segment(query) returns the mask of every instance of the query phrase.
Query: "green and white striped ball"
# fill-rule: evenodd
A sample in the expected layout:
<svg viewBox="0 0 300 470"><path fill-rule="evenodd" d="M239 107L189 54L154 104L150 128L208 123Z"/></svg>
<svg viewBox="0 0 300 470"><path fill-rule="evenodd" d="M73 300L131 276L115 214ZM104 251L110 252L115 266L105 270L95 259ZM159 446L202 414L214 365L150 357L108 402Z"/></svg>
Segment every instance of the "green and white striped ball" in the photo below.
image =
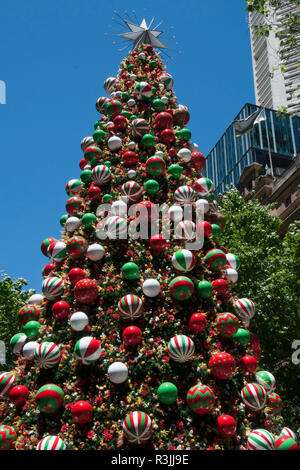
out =
<svg viewBox="0 0 300 470"><path fill-rule="evenodd" d="M185 335L176 335L170 340L168 344L168 348L169 356L175 361L181 363L187 362L193 358L195 349L192 339Z"/></svg>
<svg viewBox="0 0 300 470"><path fill-rule="evenodd" d="M111 178L111 172L108 166L104 165L98 165L93 168L92 173L93 180L96 184L100 185L104 184L110 180Z"/></svg>
<svg viewBox="0 0 300 470"><path fill-rule="evenodd" d="M269 431L262 429L256 429L249 434L247 442L247 446L248 450L274 450L275 448L275 440L273 436Z"/></svg>
<svg viewBox="0 0 300 470"><path fill-rule="evenodd" d="M66 245L64 242L60 241L56 241L56 242L51 243L47 251L49 257L54 261L60 262L64 260L66 258L67 254Z"/></svg>
<svg viewBox="0 0 300 470"><path fill-rule="evenodd" d="M79 359L82 364L88 365L94 363L98 360L102 353L101 342L95 338L90 336L87 336L80 339L76 342L74 350L75 356Z"/></svg>
<svg viewBox="0 0 300 470"><path fill-rule="evenodd" d="M36 450L44 450L48 451L55 450L53 451L62 450L66 450L66 446L63 440L57 436L53 436L49 435L41 440L39 442L37 445Z"/></svg>
<svg viewBox="0 0 300 470"><path fill-rule="evenodd" d="M148 98L152 96L152 87L148 82L142 81L136 84L134 91L135 96L139 99L146 98Z"/></svg>
<svg viewBox="0 0 300 470"><path fill-rule="evenodd" d="M34 356L35 361L40 365L40 367L47 369L55 366L60 360L61 356L61 352L59 348L55 343L51 342L44 342L40 344L39 344L35 351Z"/></svg>
<svg viewBox="0 0 300 470"><path fill-rule="evenodd" d="M80 145L83 152L89 147L95 145L95 144L94 140L92 136L88 136L84 138L83 138Z"/></svg>
<svg viewBox="0 0 300 470"><path fill-rule="evenodd" d="M15 383L16 379L15 374L12 372L4 372L0 374L0 398L1 396L3 397L7 395Z"/></svg>
<svg viewBox="0 0 300 470"><path fill-rule="evenodd" d="M187 272L192 270L195 264L195 257L193 253L189 250L185 249L180 249L173 254L172 259L172 263L174 268L179 271L183 272Z"/></svg>
<svg viewBox="0 0 300 470"><path fill-rule="evenodd" d="M191 240L195 238L196 234L196 225L193 221L189 220L183 220L177 224L174 232L175 238L180 239Z"/></svg>
<svg viewBox="0 0 300 470"><path fill-rule="evenodd" d="M133 181L128 181L121 186L121 190L124 196L126 196L127 200L132 201L130 202L135 202L139 200L143 192L143 189L137 182Z"/></svg>
<svg viewBox="0 0 300 470"><path fill-rule="evenodd" d="M77 179L70 179L66 185L66 189L65 187L66 192L69 196L73 196L79 193L81 193L80 192L82 188L82 181Z"/></svg>
<svg viewBox="0 0 300 470"><path fill-rule="evenodd" d="M134 319L140 317L143 311L143 303L141 299L137 296L132 294L128 294L120 299L118 306L119 311L122 318L127 319L133 320Z"/></svg>
<svg viewBox="0 0 300 470"><path fill-rule="evenodd" d="M261 410L265 406L267 398L267 393L266 391L260 384L256 383L251 383L249 384L248 384L242 389L241 393L241 397L245 405L250 408L254 410Z"/></svg>
<svg viewBox="0 0 300 470"><path fill-rule="evenodd" d="M62 296L62 295L64 291L64 282L61 278L55 277L51 277L46 279L45 279L42 284L42 291L44 296L49 300L54 300Z"/></svg>
<svg viewBox="0 0 300 470"><path fill-rule="evenodd" d="M258 371L255 376L257 383L258 383L263 386L265 390L269 393L270 393L275 389L276 385L276 380L275 378L270 372L266 371Z"/></svg>
<svg viewBox="0 0 300 470"><path fill-rule="evenodd" d="M197 180L194 185L196 191L199 193L201 197L207 197L214 192L214 185L212 181L208 178L202 177Z"/></svg>
<svg viewBox="0 0 300 470"><path fill-rule="evenodd" d="M239 317L243 320L247 322L249 322L252 317L253 319L253 317L255 313L255 306L254 302L250 299L246 298L240 298L242 299L238 299L235 303L235 305L238 311Z"/></svg>
<svg viewBox="0 0 300 470"><path fill-rule="evenodd" d="M27 339L27 336L23 333L17 333L11 338L10 343L11 348L13 353L16 354L20 354L23 347Z"/></svg>
<svg viewBox="0 0 300 470"><path fill-rule="evenodd" d="M291 438L292 438L295 442L297 438L295 433L289 428L287 427L283 427L280 432L280 433L279 437L283 436L287 436Z"/></svg>
<svg viewBox="0 0 300 470"><path fill-rule="evenodd" d="M109 239L126 238L127 232L127 224L126 220L120 217L116 216L111 216L106 220L105 225L106 233Z"/></svg>
<svg viewBox="0 0 300 470"><path fill-rule="evenodd" d="M230 253L227 253L226 256L227 264L232 268L236 270L238 270L240 266L240 260L238 256L234 254Z"/></svg>
<svg viewBox="0 0 300 470"><path fill-rule="evenodd" d="M194 203L195 197L195 193L193 189L189 186L185 185L180 187L175 191L174 196L174 202L175 202L181 205Z"/></svg>

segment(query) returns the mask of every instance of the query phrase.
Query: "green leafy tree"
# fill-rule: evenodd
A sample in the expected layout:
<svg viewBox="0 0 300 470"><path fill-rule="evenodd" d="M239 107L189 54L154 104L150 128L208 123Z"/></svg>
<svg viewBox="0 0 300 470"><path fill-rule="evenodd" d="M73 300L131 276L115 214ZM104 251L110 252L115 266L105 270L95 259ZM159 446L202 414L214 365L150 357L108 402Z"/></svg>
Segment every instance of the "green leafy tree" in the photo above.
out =
<svg viewBox="0 0 300 470"><path fill-rule="evenodd" d="M228 250L240 257L239 281L236 285L236 292L241 297L247 297L253 300L256 306L256 314L251 321L251 331L259 336L261 343L262 356L259 364L267 370L274 373L278 383L277 390L286 404L283 411L283 416L289 415L288 422L296 420L297 406L299 410L300 401L297 397L300 377L300 366L292 362L293 342L300 339L299 332L299 283L300 261L300 221L290 224L289 230L282 241L277 234L277 230L282 222L268 212L269 206L263 206L257 201L246 202L235 188L222 197L222 212L226 217L226 229L222 234L220 240Z"/></svg>
<svg viewBox="0 0 300 470"><path fill-rule="evenodd" d="M28 299L34 292L34 290L23 290L23 287L29 283L25 279L21 278L14 280L9 276L2 272L0 279L0 340L4 342L7 347L11 338L20 328L18 320L18 312L22 306L26 303ZM7 358L7 362L9 362L9 355Z"/></svg>

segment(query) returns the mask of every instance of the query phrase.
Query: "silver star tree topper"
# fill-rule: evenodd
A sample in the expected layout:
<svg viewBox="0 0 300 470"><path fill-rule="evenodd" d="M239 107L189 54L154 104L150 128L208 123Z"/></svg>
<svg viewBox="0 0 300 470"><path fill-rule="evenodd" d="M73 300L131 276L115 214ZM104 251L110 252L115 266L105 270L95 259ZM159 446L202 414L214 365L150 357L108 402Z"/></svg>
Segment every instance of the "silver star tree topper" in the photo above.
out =
<svg viewBox="0 0 300 470"><path fill-rule="evenodd" d="M149 44L157 48L163 49L167 49L167 46L163 42L158 39L158 36L164 32L162 31L154 29L150 30L153 19L149 26L148 26L145 19L143 19L140 25L135 24L129 21L124 20L124 22L127 26L130 31L125 33L119 34L119 36L133 42L135 47L141 44Z"/></svg>

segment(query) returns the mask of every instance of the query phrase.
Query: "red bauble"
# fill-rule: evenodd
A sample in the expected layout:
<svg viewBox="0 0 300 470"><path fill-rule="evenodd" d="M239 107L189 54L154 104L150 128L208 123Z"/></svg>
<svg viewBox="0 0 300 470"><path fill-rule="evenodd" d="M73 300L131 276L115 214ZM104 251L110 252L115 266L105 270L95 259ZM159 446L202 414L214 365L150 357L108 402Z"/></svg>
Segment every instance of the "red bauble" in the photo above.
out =
<svg viewBox="0 0 300 470"><path fill-rule="evenodd" d="M25 403L29 396L29 391L27 387L23 385L17 385L12 388L9 393L9 397L12 402L18 407L23 405Z"/></svg>
<svg viewBox="0 0 300 470"><path fill-rule="evenodd" d="M236 422L234 418L232 416L223 414L225 415L220 415L217 419L217 427L219 432L222 437L230 437L235 434L236 430Z"/></svg>
<svg viewBox="0 0 300 470"><path fill-rule="evenodd" d="M289 439L290 439L290 437L286 435L284 435L276 439L275 443L276 445L276 449L278 449L281 445L283 443ZM296 442L290 446L287 450L300 450L298 449L298 445Z"/></svg>
<svg viewBox="0 0 300 470"><path fill-rule="evenodd" d="M190 317L189 322L189 327L193 332L198 333L204 331L206 327L207 321L205 315L199 312L196 312Z"/></svg>
<svg viewBox="0 0 300 470"><path fill-rule="evenodd" d="M121 115L117 115L113 120L113 121L115 128L116 131L120 131L126 129L127 125L127 120L125 116Z"/></svg>
<svg viewBox="0 0 300 470"><path fill-rule="evenodd" d="M102 197L102 193L101 189L97 186L93 184L92 183L88 190L87 194L87 198L91 200L97 200L101 198Z"/></svg>
<svg viewBox="0 0 300 470"><path fill-rule="evenodd" d="M223 296L228 292L228 282L224 279L217 279L212 282L213 289L217 292L218 295Z"/></svg>
<svg viewBox="0 0 300 470"><path fill-rule="evenodd" d="M155 235L153 235L150 240L150 245L153 251L153 254L158 254L162 252L165 248L167 243L166 239L163 235L159 234Z"/></svg>
<svg viewBox="0 0 300 470"><path fill-rule="evenodd" d="M253 333L250 333L250 343L249 345L252 350L255 350L259 348L260 347L260 343L259 339L257 335Z"/></svg>
<svg viewBox="0 0 300 470"><path fill-rule="evenodd" d="M98 296L98 287L97 283L93 280L85 278L76 283L75 287L74 288L74 293L75 297L78 301L83 303L86 304L90 304L94 302L97 298Z"/></svg>
<svg viewBox="0 0 300 470"><path fill-rule="evenodd" d="M132 166L136 165L138 161L138 157L136 153L132 151L125 151L123 155L123 159L124 165L129 167Z"/></svg>
<svg viewBox="0 0 300 470"><path fill-rule="evenodd" d="M52 311L53 315L56 319L61 320L65 319L69 314L70 310L70 307L68 303L64 301L58 301L54 303L52 307Z"/></svg>
<svg viewBox="0 0 300 470"><path fill-rule="evenodd" d="M69 271L68 276L70 281L73 285L75 284L82 279L84 279L86 276L84 272L81 268L73 268Z"/></svg>
<svg viewBox="0 0 300 470"><path fill-rule="evenodd" d="M142 332L138 327L134 326L129 326L124 329L123 334L123 339L125 344L130 346L134 346L142 342L143 337Z"/></svg>
<svg viewBox="0 0 300 470"><path fill-rule="evenodd" d="M79 164L80 170L81 168L82 172L87 164L87 162L84 158L80 160Z"/></svg>
<svg viewBox="0 0 300 470"><path fill-rule="evenodd" d="M251 374L255 372L257 368L257 361L255 357L251 355L246 355L242 357L240 361L240 367L242 371L247 372Z"/></svg>
<svg viewBox="0 0 300 470"><path fill-rule="evenodd" d="M203 154L199 152L193 152L191 156L190 165L192 167L201 172L205 169L205 158Z"/></svg>
<svg viewBox="0 0 300 470"><path fill-rule="evenodd" d="M167 112L162 112L158 114L157 115L155 119L155 124L157 129L169 129L172 127L173 123L173 119L172 115Z"/></svg>
<svg viewBox="0 0 300 470"><path fill-rule="evenodd" d="M171 157L175 157L176 155L176 149L173 147L171 147L168 151L169 156Z"/></svg>
<svg viewBox="0 0 300 470"><path fill-rule="evenodd" d="M169 129L165 129L161 132L160 137L161 141L166 144L169 145L175 140L175 136L173 130Z"/></svg>
<svg viewBox="0 0 300 470"><path fill-rule="evenodd" d="M46 277L50 275L55 269L55 264L53 263L49 263L43 268L42 275Z"/></svg>
<svg viewBox="0 0 300 470"><path fill-rule="evenodd" d="M215 352L211 357L209 363L209 367L211 370L212 375L218 379L223 380L230 378L233 374L235 370L235 360L231 354L224 352Z"/></svg>
<svg viewBox="0 0 300 470"><path fill-rule="evenodd" d="M71 411L72 418L75 423L80 424L85 424L91 421L91 420L93 413L93 409L91 405L88 401L78 401L72 406Z"/></svg>
<svg viewBox="0 0 300 470"><path fill-rule="evenodd" d="M139 218L140 221L145 222L153 222L157 220L158 216L156 205L152 203L152 202L148 200L144 200L137 204L136 209L136 213Z"/></svg>
<svg viewBox="0 0 300 470"><path fill-rule="evenodd" d="M203 236L206 238L207 238L212 235L212 227L210 223L206 221L200 221L197 225L197 233L201 236L199 237Z"/></svg>

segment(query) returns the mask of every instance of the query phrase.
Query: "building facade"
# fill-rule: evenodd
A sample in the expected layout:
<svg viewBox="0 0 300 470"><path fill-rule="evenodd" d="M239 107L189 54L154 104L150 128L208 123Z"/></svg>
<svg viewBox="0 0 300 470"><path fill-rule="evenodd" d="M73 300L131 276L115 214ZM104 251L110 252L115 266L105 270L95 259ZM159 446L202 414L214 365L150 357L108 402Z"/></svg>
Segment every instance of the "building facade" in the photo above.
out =
<svg viewBox="0 0 300 470"><path fill-rule="evenodd" d="M300 116L300 74L299 61L300 33L294 48L284 60L285 69L282 73L281 66L281 61L277 52L280 46L280 41L271 30L269 37L257 36L255 32L255 26L262 24L265 20L262 14L258 12L253 12L249 14L249 23L251 47L254 81L256 104L262 106L277 110L283 106L287 108L287 113L294 113ZM288 13L300 14L300 7L294 6L289 3L270 14L270 21L275 25L283 21L283 20Z"/></svg>
<svg viewBox="0 0 300 470"><path fill-rule="evenodd" d="M224 192L233 186L236 186L245 167L250 165L255 162L259 163L275 177L280 176L290 164L292 159L300 152L300 117L287 115L284 117L277 116L275 111L271 109L265 109L266 116L266 120L255 125L251 132L237 138L232 122L217 143L209 153L206 160L206 168L204 175L212 179L215 185L215 194L217 195ZM259 107L255 105L247 103L233 120L238 120L246 118L256 111Z"/></svg>

